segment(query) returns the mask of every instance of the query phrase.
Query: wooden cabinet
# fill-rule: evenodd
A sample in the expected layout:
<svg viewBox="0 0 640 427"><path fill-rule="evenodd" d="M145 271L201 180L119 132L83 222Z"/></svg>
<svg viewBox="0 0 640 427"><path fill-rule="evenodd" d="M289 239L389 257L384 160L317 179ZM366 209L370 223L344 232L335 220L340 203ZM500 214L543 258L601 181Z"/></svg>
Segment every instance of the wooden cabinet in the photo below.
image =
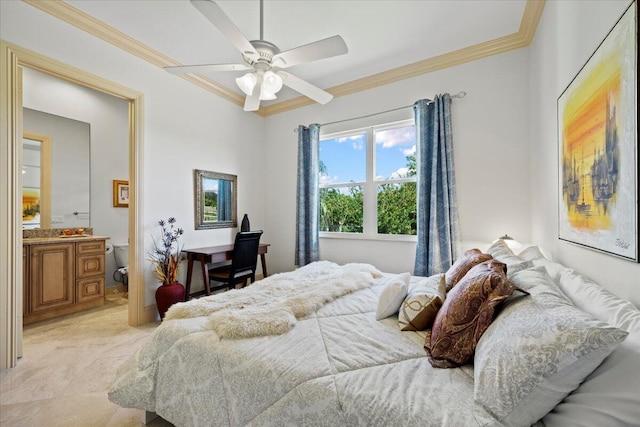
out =
<svg viewBox="0 0 640 427"><path fill-rule="evenodd" d="M104 304L105 286L105 239L93 239L84 241L68 242L57 239L53 242L26 245L23 249L23 273L24 301L23 322L26 324L82 310Z"/></svg>
<svg viewBox="0 0 640 427"><path fill-rule="evenodd" d="M58 244L39 245L31 247L29 261L30 265L29 270L30 274L29 287L30 294L29 301L30 313L37 313L44 310L49 310L73 304L75 282L73 271L75 247L74 243L62 243Z"/></svg>
<svg viewBox="0 0 640 427"><path fill-rule="evenodd" d="M92 242L80 242L76 244L77 253L76 260L76 298L78 302L84 302L97 298L104 299L105 285L105 248L104 241L94 241Z"/></svg>

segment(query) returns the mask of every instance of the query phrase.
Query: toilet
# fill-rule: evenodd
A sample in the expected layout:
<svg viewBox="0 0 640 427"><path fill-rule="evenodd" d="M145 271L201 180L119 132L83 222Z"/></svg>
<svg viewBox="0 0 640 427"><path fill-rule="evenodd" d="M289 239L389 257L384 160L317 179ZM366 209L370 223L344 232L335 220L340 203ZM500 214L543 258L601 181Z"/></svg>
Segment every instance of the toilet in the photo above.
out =
<svg viewBox="0 0 640 427"><path fill-rule="evenodd" d="M128 243L123 243L119 244L113 244L115 258L117 269L114 273L113 278L117 281L123 283L126 287L128 284L128 273L129 251L129 247Z"/></svg>

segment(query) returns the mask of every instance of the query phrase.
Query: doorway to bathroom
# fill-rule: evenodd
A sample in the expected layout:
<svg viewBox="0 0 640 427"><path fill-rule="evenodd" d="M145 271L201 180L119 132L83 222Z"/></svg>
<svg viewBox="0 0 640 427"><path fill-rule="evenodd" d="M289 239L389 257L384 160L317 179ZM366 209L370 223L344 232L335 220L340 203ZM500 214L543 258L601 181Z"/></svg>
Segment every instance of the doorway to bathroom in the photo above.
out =
<svg viewBox="0 0 640 427"><path fill-rule="evenodd" d="M128 105L126 100L82 86L24 66L22 73L23 125L24 134L35 133L48 136L50 151L48 186L44 189L39 189L40 201L47 195L49 208L38 216L44 220L42 228L64 229L68 230L89 229L93 235L107 237L104 261L104 296L109 300L118 297L126 298L128 287L128 260L129 256L128 239L128 203L114 203L114 182L129 184L129 164ZM32 191L31 181L40 181L36 168L27 167L28 146L23 142L23 192ZM33 228L31 224L25 225L23 213L23 228Z"/></svg>
<svg viewBox="0 0 640 427"><path fill-rule="evenodd" d="M1 120L7 125L0 136L3 149L1 158L5 183L0 189L0 200L7 210L0 220L0 246L7 255L0 260L1 273L0 282L0 293L3 297L0 302L4 320L0 324L0 342L2 349L0 356L0 369L6 369L14 366L22 350L22 299L23 295L21 254L22 250L22 209L20 184L22 137L22 74L25 69L35 70L44 74L94 90L124 102L127 110L126 130L128 166L128 209L122 211L128 222L128 231L125 235L130 247L128 271L128 324L134 326L153 320L155 308L144 309L144 289L140 267L143 261L142 217L139 204L139 196L142 185L141 177L142 159L142 94L125 87L14 45L0 41L2 77L0 81L1 95ZM59 102L65 98L57 98L49 102ZM111 183L108 192L112 191Z"/></svg>

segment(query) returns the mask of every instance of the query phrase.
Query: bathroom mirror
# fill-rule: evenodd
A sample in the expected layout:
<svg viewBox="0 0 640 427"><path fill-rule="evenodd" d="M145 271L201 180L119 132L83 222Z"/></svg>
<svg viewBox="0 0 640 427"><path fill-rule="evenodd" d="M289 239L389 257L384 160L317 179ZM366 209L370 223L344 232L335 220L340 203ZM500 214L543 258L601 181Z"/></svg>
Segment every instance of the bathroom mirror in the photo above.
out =
<svg viewBox="0 0 640 427"><path fill-rule="evenodd" d="M237 175L226 174L196 169L194 173L195 229L197 230L201 229L224 228L237 227Z"/></svg>
<svg viewBox="0 0 640 427"><path fill-rule="evenodd" d="M90 227L90 124L27 108L23 108L23 169L22 173L23 183L23 228L76 228Z"/></svg>

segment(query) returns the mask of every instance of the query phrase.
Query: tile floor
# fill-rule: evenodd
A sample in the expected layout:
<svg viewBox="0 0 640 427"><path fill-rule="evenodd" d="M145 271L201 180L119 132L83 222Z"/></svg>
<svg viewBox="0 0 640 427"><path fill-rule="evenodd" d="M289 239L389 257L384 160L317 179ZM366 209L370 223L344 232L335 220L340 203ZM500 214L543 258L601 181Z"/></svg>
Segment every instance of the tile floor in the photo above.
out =
<svg viewBox="0 0 640 427"><path fill-rule="evenodd" d="M105 306L26 326L24 330L23 346L24 354L15 368L2 372L0 380L0 427L62 427L71 426L75 427L106 426L121 427L142 426L140 410L122 408L108 401L107 394L118 367L140 346L157 325L153 323L137 327L127 326L127 301L122 294L109 293ZM148 425L156 427L172 426L162 419L157 419Z"/></svg>

